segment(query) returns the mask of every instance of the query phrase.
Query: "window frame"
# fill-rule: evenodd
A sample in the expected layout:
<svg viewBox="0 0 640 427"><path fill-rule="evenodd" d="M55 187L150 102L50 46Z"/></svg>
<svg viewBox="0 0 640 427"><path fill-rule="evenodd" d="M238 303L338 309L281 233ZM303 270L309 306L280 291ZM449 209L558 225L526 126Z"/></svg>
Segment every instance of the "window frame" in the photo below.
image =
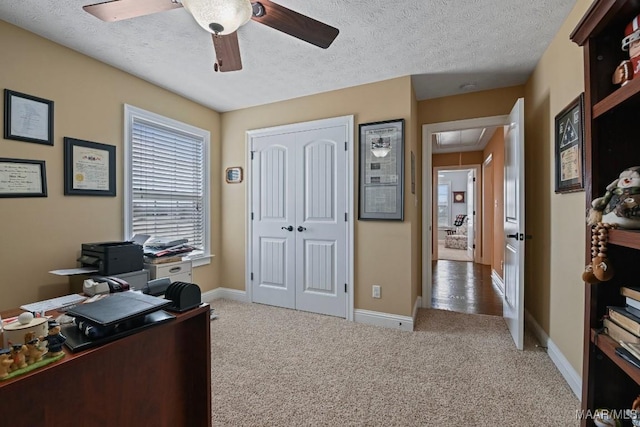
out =
<svg viewBox="0 0 640 427"><path fill-rule="evenodd" d="M186 133L202 139L203 145L202 149L203 161L203 195L204 217L203 238L204 246L201 254L185 257L191 260L194 267L209 264L213 255L211 253L211 225L210 221L211 215L210 178L210 131L196 127L177 120L144 110L140 108L125 104L124 109L124 214L124 240L130 240L133 235L133 229L132 222L133 218L132 185L132 139L133 125L135 121L146 121L158 126L176 130L177 132Z"/></svg>
<svg viewBox="0 0 640 427"><path fill-rule="evenodd" d="M436 208L437 218L437 224L439 228L442 227L446 228L451 227L452 222L451 219L452 208L451 203L451 180L439 180L437 184L436 201L437 210ZM446 186L447 188L446 196L447 200L447 224L443 225L440 224L440 217L439 213L440 203L440 186Z"/></svg>

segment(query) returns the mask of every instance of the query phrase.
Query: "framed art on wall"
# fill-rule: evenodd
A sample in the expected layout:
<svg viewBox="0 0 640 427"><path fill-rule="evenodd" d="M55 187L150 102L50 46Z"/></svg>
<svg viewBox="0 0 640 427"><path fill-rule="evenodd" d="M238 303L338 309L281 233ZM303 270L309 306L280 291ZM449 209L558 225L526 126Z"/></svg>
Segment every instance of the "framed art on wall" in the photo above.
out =
<svg viewBox="0 0 640 427"><path fill-rule="evenodd" d="M44 161L6 158L0 158L0 197L4 198L27 197L47 197L46 169Z"/></svg>
<svg viewBox="0 0 640 427"><path fill-rule="evenodd" d="M38 143L48 145L54 145L53 138L53 101L6 89L4 91L4 138L20 141Z"/></svg>
<svg viewBox="0 0 640 427"><path fill-rule="evenodd" d="M580 191L584 191L584 93L582 93L559 113L555 118L555 193L564 193Z"/></svg>
<svg viewBox="0 0 640 427"><path fill-rule="evenodd" d="M359 145L360 168L359 201L359 220L403 220L403 207L404 201L403 192L404 170L404 119L393 120L369 123L359 125L360 140Z"/></svg>
<svg viewBox="0 0 640 427"><path fill-rule="evenodd" d="M453 202L456 203L464 203L465 201L465 192L463 191L453 191Z"/></svg>
<svg viewBox="0 0 640 427"><path fill-rule="evenodd" d="M64 142L64 195L73 195L116 196L115 162L115 146L65 137Z"/></svg>

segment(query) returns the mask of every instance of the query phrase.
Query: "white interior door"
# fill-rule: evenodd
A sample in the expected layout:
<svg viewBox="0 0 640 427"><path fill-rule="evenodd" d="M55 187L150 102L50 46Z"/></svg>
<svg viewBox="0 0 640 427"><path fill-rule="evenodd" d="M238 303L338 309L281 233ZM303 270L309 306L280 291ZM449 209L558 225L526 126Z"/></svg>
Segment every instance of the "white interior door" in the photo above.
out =
<svg viewBox="0 0 640 427"><path fill-rule="evenodd" d="M297 192L296 223L296 309L342 317L346 317L346 274L347 270L346 241L346 188L337 184L346 182L346 152L344 148L344 127L335 127L296 133L296 188Z"/></svg>
<svg viewBox="0 0 640 427"><path fill-rule="evenodd" d="M251 277L252 301L267 304L342 317L347 317L348 250L347 189L349 167L345 143L348 133L348 125L339 125L308 130L282 131L269 135L251 137L252 163L252 192L251 199L253 218L251 225Z"/></svg>
<svg viewBox="0 0 640 427"><path fill-rule="evenodd" d="M252 176L253 180L252 209L253 215L252 254L253 266L252 297L255 302L295 309L295 224L296 218L295 169L296 147L294 134L280 134L252 138L252 149L254 155Z"/></svg>
<svg viewBox="0 0 640 427"><path fill-rule="evenodd" d="M520 97L513 108L509 117L509 124L505 128L505 165L504 188L504 220L505 244L504 286L503 316L513 337L517 348L522 350L524 338L524 265L525 209L524 202L525 198L524 187L525 182L524 167L524 100Z"/></svg>
<svg viewBox="0 0 640 427"><path fill-rule="evenodd" d="M476 203L475 196L475 169L470 169L467 174L467 241L467 255L472 259L470 260L475 261L475 225L476 221L475 212L476 211L475 204Z"/></svg>

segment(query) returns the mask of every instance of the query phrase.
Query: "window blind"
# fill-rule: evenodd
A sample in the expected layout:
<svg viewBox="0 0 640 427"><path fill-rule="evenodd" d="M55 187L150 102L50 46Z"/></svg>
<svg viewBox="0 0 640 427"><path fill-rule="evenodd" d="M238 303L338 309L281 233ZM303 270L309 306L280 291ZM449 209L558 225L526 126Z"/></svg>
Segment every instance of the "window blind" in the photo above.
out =
<svg viewBox="0 0 640 427"><path fill-rule="evenodd" d="M137 234L148 234L155 238L167 237L188 239L189 244L198 248L204 248L205 238L205 201L204 140L201 136L188 133L160 124L134 117L131 130L131 179L132 231Z"/></svg>

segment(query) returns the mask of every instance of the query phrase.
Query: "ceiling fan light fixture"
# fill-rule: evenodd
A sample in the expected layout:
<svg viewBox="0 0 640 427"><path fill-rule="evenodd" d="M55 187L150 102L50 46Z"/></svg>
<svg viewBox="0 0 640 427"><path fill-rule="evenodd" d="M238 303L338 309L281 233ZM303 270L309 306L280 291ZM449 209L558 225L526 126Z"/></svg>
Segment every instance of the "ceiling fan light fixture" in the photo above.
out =
<svg viewBox="0 0 640 427"><path fill-rule="evenodd" d="M234 32L251 18L252 14L252 6L250 0L182 0L182 4L192 15L198 24L205 30L214 34L227 35Z"/></svg>

